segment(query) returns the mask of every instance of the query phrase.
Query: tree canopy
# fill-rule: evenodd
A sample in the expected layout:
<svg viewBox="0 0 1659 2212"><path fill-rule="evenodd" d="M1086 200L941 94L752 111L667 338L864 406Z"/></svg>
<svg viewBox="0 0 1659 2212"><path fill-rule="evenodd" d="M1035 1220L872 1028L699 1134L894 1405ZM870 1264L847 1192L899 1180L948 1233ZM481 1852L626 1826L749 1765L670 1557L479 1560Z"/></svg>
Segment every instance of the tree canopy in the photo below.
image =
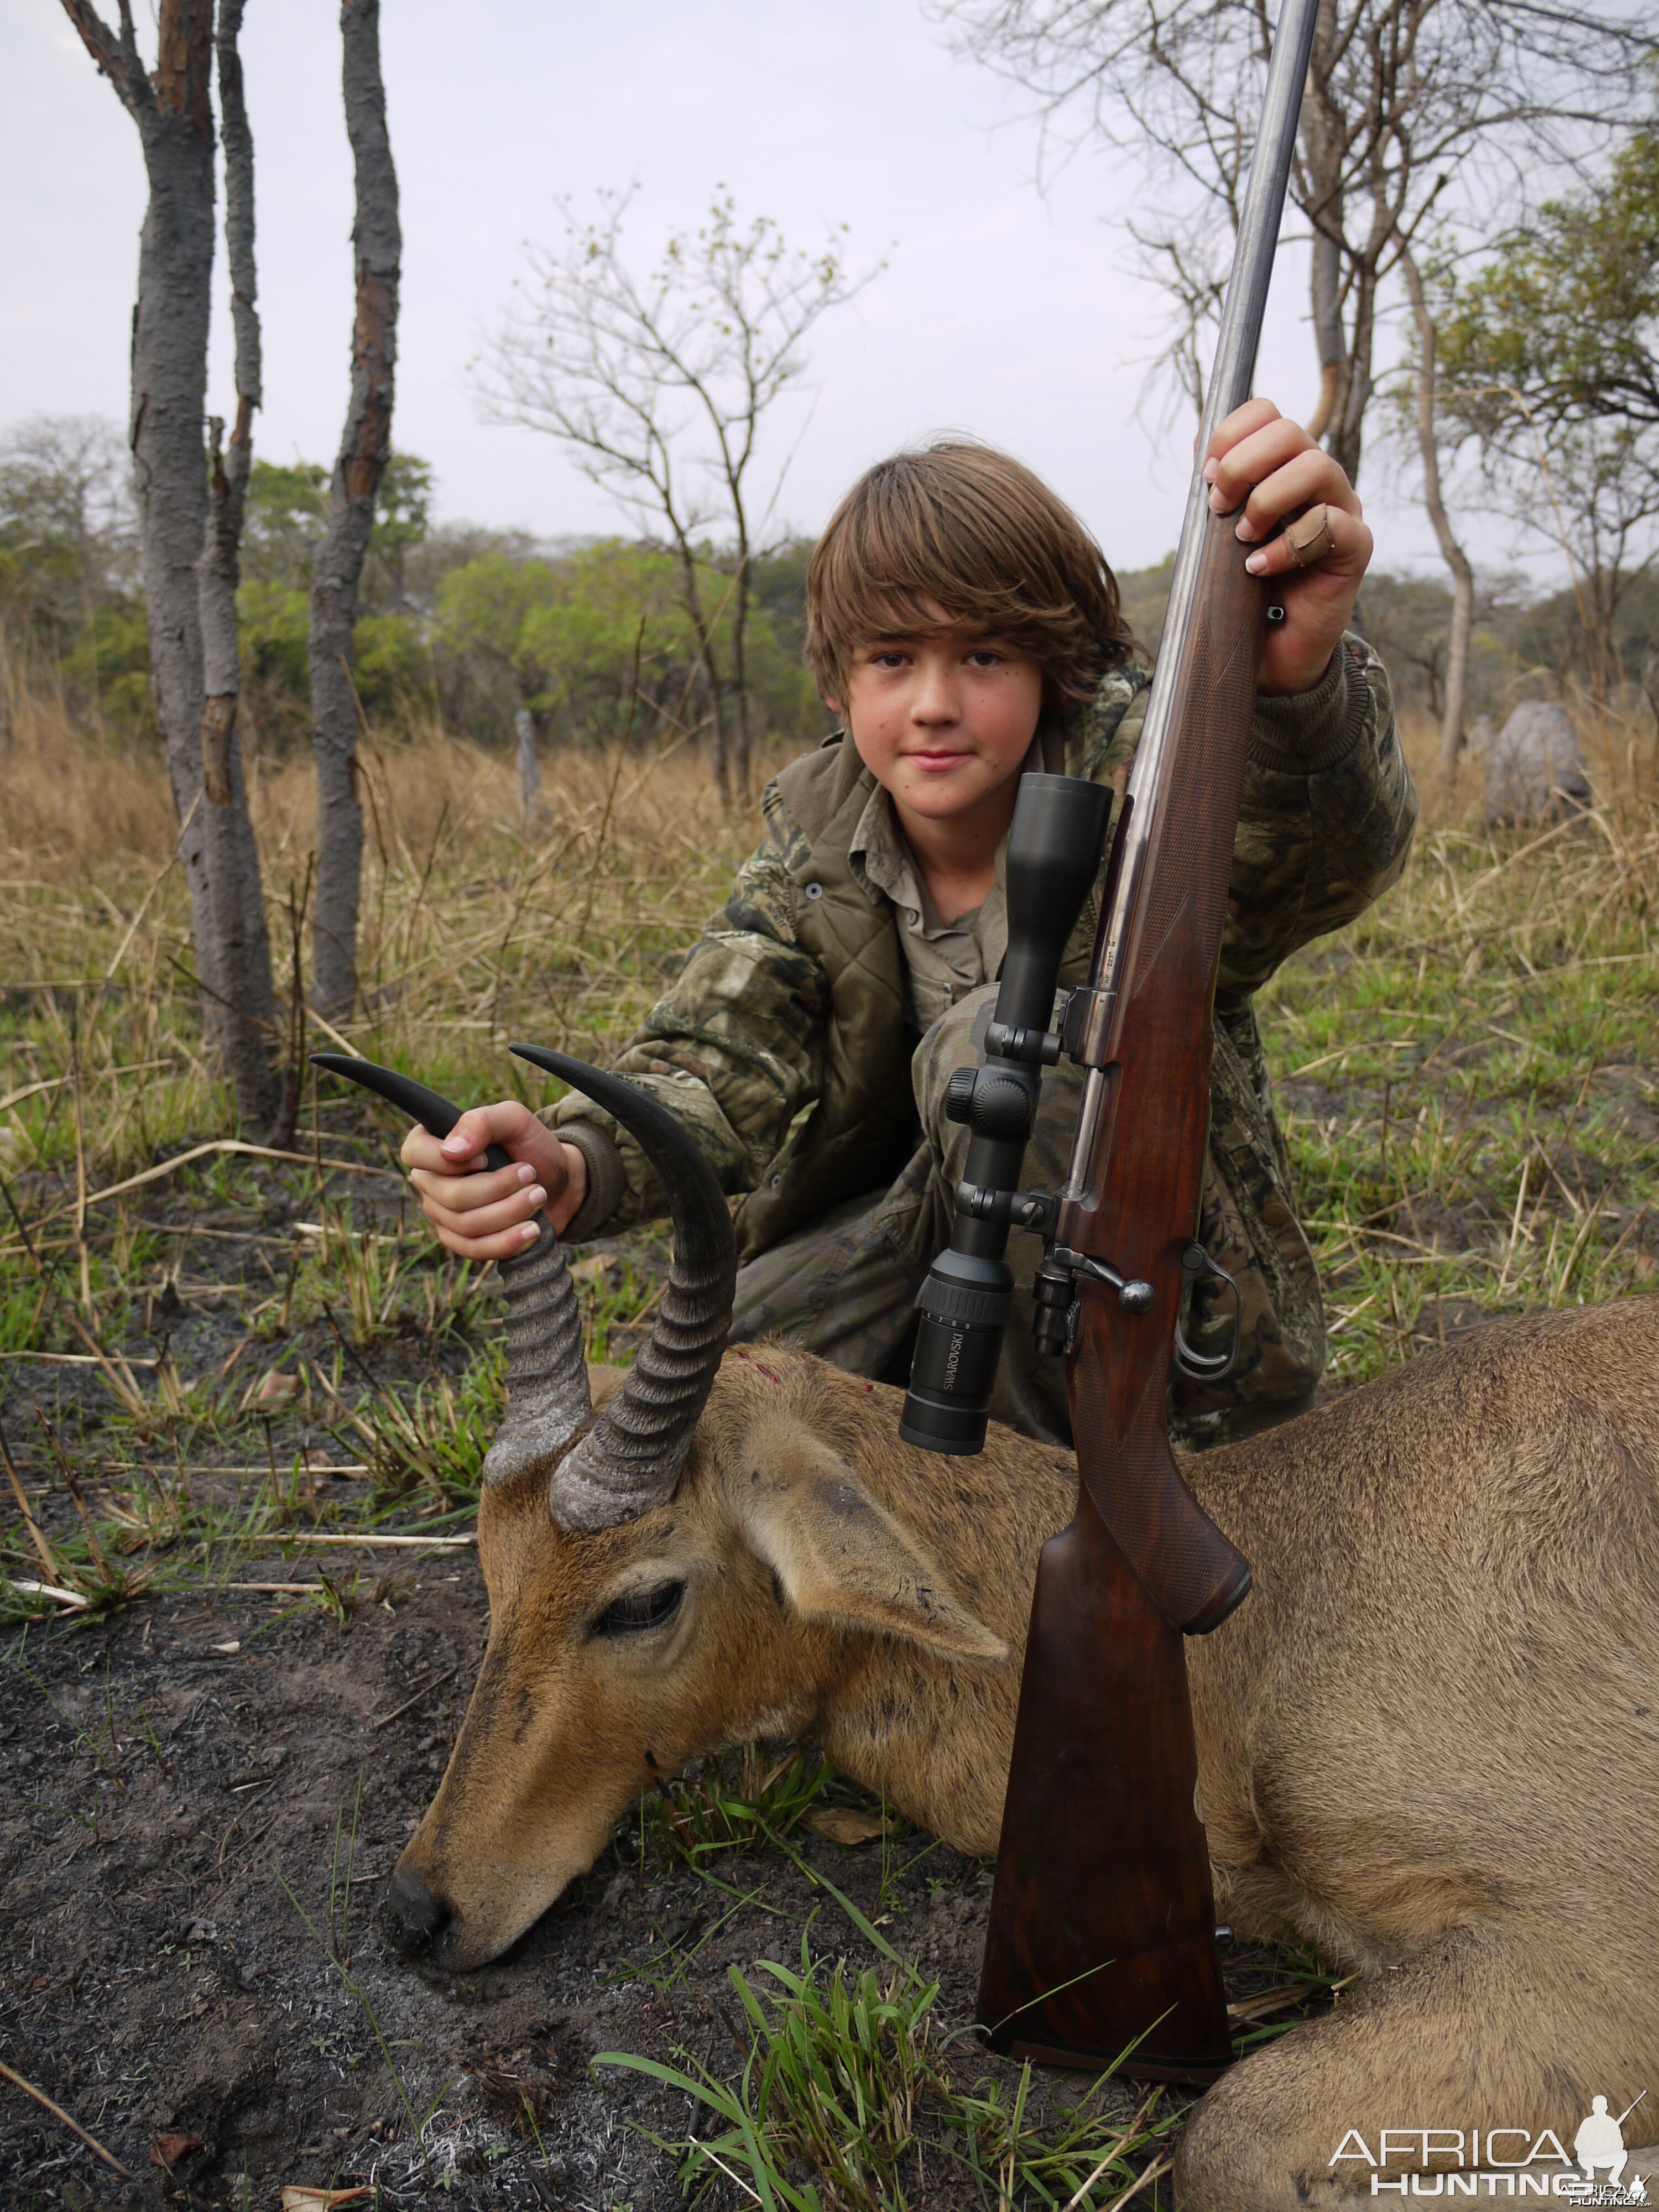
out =
<svg viewBox="0 0 1659 2212"><path fill-rule="evenodd" d="M732 198L721 188L696 231L671 230L653 265L641 266L623 234L632 194L601 194L598 216L584 222L566 202L563 250L527 248L532 283L517 296L477 374L476 389L485 420L536 429L553 437L647 538L672 550L686 617L696 643L702 702L716 781L727 798L747 785L759 680L750 664L750 605L768 521L781 489L783 460L769 470L769 497L756 489L757 459L777 401L799 384L806 363L805 342L823 316L854 298L875 272L851 273L836 230L815 251L792 247L769 216L740 222Z"/></svg>
<svg viewBox="0 0 1659 2212"><path fill-rule="evenodd" d="M587 743L630 732L637 740L672 740L696 722L702 646L685 605L678 553L627 538L543 544L522 533L434 524L434 471L424 459L394 451L382 476L360 595L354 673L366 713L384 726L425 714L486 744L511 742L515 713L527 706L549 739ZM111 732L149 741L155 735L144 611L138 587L127 453L114 427L94 417L36 418L0 437L0 627L12 645L36 653ZM248 479L238 611L249 742L276 747L303 742L308 728L307 605L312 563L327 519L328 472L321 464L253 461ZM826 724L801 658L808 540L790 540L750 560L747 672L757 736L809 743ZM718 650L729 653L732 594L729 550L711 541L693 546L696 575Z"/></svg>
<svg viewBox="0 0 1659 2212"><path fill-rule="evenodd" d="M1605 185L1547 203L1532 222L1511 233L1478 274L1451 289L1442 325L1443 364L1448 377L1463 388L1462 404L1473 427L1499 428L1528 413L1547 430L1618 420L1641 429L1659 428L1659 129L1651 125L1635 133L1614 157Z"/></svg>
<svg viewBox="0 0 1659 2212"><path fill-rule="evenodd" d="M1481 234L1547 176L1563 174L1640 110L1651 34L1636 15L1604 0L1540 7L1523 0L1322 0L1289 194L1310 226L1311 321L1322 377L1321 401L1310 424L1357 480L1378 335L1399 254L1428 224L1452 217ZM1267 0L1170 0L1150 9L1139 0L931 0L962 47L1034 93L1057 134L1073 125L1133 160L1137 176L1126 225L1173 301L1174 337L1164 356L1195 398L1208 360L1208 326L1218 311L1258 119L1273 22Z"/></svg>
<svg viewBox="0 0 1659 2212"><path fill-rule="evenodd" d="M1472 276L1443 276L1438 315L1443 405L1457 434L1478 441L1490 489L1498 505L1527 528L1559 544L1573 568L1593 687L1603 690L1628 671L1620 604L1659 554L1659 132L1651 123L1631 134L1600 182L1545 204L1534 220L1513 230Z"/></svg>

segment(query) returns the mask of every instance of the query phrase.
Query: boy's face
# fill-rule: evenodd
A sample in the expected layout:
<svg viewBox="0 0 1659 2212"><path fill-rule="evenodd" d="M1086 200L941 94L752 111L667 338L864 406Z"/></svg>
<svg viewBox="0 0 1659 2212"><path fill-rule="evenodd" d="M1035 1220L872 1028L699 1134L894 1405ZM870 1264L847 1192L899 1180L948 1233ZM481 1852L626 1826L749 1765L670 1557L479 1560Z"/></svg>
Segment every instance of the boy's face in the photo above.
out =
<svg viewBox="0 0 1659 2212"><path fill-rule="evenodd" d="M1019 773L1036 732L1042 702L1042 671L1031 657L995 639L962 631L879 639L857 649L839 710L844 714L859 754L903 813L943 823L983 809L989 817L1006 812L996 799Z"/></svg>

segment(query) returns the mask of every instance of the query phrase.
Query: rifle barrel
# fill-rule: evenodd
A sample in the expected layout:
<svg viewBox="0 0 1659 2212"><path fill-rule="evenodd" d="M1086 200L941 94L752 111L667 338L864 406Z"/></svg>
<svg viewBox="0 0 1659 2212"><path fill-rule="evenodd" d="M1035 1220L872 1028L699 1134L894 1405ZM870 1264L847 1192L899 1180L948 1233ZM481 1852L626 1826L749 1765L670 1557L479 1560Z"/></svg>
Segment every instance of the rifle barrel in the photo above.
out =
<svg viewBox="0 0 1659 2212"><path fill-rule="evenodd" d="M1171 583L1170 595L1139 742L1127 785L1130 803L1119 836L1124 849L1114 872L1116 897L1105 921L1096 984L1112 989L1127 956L1126 933L1138 902L1138 888L1153 823L1150 807L1133 804L1168 781L1168 757L1179 734L1180 676L1204 613L1203 572L1211 514L1201 465L1212 429L1250 395L1320 0L1282 0L1269 66L1262 116L1247 186ZM1104 1076L1095 1069L1085 1083L1066 1199L1086 1200L1105 1088Z"/></svg>
<svg viewBox="0 0 1659 2212"><path fill-rule="evenodd" d="M1199 452L1217 424L1249 397L1272 275L1318 10L1318 0L1285 0L1277 21L1261 117L1242 213L1203 420Z"/></svg>

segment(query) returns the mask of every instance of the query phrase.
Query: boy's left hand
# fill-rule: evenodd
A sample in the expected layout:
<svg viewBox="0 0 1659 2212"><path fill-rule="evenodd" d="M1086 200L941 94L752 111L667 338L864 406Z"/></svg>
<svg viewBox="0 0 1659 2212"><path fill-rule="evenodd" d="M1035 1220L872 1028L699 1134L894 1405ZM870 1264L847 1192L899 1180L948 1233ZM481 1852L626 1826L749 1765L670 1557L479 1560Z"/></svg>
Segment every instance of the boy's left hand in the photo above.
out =
<svg viewBox="0 0 1659 2212"><path fill-rule="evenodd" d="M1214 513L1237 514L1237 537L1256 548L1246 563L1251 572L1273 580L1273 596L1285 608L1285 621L1266 628L1258 664L1257 689L1266 694L1306 692L1319 683L1351 617L1374 544L1358 496L1341 466L1269 401L1256 398L1234 411L1218 427L1210 441L1203 467ZM1323 503L1334 549L1316 562L1298 568L1281 526L1302 510Z"/></svg>

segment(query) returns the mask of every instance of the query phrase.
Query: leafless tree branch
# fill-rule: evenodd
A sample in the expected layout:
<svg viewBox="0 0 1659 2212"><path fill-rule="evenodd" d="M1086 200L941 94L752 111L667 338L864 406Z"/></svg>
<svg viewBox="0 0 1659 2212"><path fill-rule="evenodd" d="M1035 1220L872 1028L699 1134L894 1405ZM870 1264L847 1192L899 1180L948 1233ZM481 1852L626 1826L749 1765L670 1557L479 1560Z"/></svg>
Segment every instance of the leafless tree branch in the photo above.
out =
<svg viewBox="0 0 1659 2212"><path fill-rule="evenodd" d="M566 235L560 249L529 248L530 281L474 369L473 392L485 421L535 428L556 439L647 536L661 537L674 553L703 672L716 779L727 796L747 787L752 734L745 649L757 526L750 479L764 419L780 396L802 376L806 337L824 313L855 297L877 271L849 272L837 232L814 254L791 248L769 217L741 226L732 196L720 191L697 232L671 231L655 264L641 275L629 258L623 236L634 192L603 195L599 216L585 222L565 203ZM725 571L717 593L708 580L714 565Z"/></svg>
<svg viewBox="0 0 1659 2212"><path fill-rule="evenodd" d="M1446 217L1447 177L1455 177L1459 215L1477 221L1496 208L1508 219L1540 173L1562 174L1637 109L1655 41L1641 19L1607 7L1544 6L1525 0L1322 0L1290 194L1312 228L1311 306L1322 387L1310 425L1357 476L1385 287L1431 201ZM1172 201L1158 212L1140 194L1132 235L1173 296L1175 331L1161 360L1192 397L1251 151L1271 32L1263 0L933 0L957 46L1036 94L1045 128L1139 155Z"/></svg>

